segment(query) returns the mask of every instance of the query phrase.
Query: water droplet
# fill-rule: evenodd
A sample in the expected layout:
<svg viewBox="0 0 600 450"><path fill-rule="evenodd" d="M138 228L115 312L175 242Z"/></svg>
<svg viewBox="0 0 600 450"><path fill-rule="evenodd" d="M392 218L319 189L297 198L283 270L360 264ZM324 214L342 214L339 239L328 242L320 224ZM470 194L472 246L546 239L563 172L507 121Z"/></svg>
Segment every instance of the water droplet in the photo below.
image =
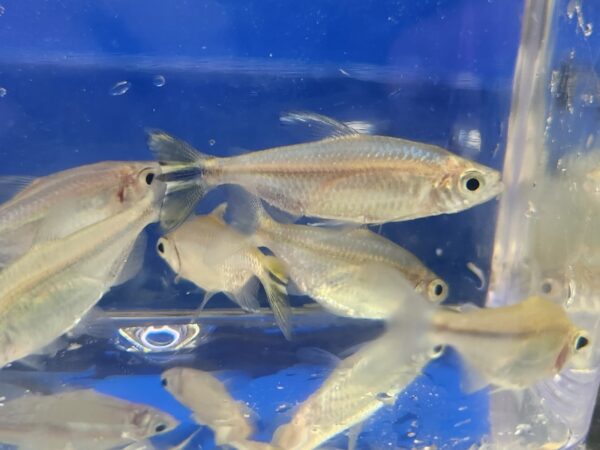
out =
<svg viewBox="0 0 600 450"><path fill-rule="evenodd" d="M468 407L466 406L460 406L459 408L458 406L458 411L464 411L468 409Z"/></svg>
<svg viewBox="0 0 600 450"><path fill-rule="evenodd" d="M435 252L438 257L442 256L443 252L443 249L441 248L436 248Z"/></svg>
<svg viewBox="0 0 600 450"><path fill-rule="evenodd" d="M0 5L0 16L4 15L5 11L6 11L4 6Z"/></svg>
<svg viewBox="0 0 600 450"><path fill-rule="evenodd" d="M469 418L454 424L455 429L456 428L469 424L472 420Z"/></svg>
<svg viewBox="0 0 600 450"><path fill-rule="evenodd" d="M409 432L407 433L407 437L412 438L416 436L416 433L411 431L412 432Z"/></svg>
<svg viewBox="0 0 600 450"><path fill-rule="evenodd" d="M214 146L216 144L216 140L214 139L210 139L208 142L210 146Z"/></svg>
<svg viewBox="0 0 600 450"><path fill-rule="evenodd" d="M131 83L129 81L123 80L125 81L120 81L111 87L110 92L109 90L110 95L115 96L119 96L124 94L128 92L131 87Z"/></svg>
<svg viewBox="0 0 600 450"><path fill-rule="evenodd" d="M278 384L276 387L277 390L283 390L284 388L283 386Z"/></svg>
<svg viewBox="0 0 600 450"><path fill-rule="evenodd" d="M166 83L166 78L162 75L157 75L153 77L153 82L154 86L159 87L161 87L165 85Z"/></svg>
<svg viewBox="0 0 600 450"><path fill-rule="evenodd" d="M587 23L583 29L583 33L585 37L588 37L592 34L593 30L593 24L591 23Z"/></svg>
<svg viewBox="0 0 600 450"><path fill-rule="evenodd" d="M513 435L518 436L531 433L532 427L530 424L520 424L515 427L515 431Z"/></svg>
<svg viewBox="0 0 600 450"><path fill-rule="evenodd" d="M283 403L279 405L278 405L275 410L278 413L283 413L289 411L292 407L292 405L288 403Z"/></svg>
<svg viewBox="0 0 600 450"><path fill-rule="evenodd" d="M534 203L530 201L528 203L528 207L525 213L525 215L527 218L531 218L535 216L537 214L537 210Z"/></svg>
<svg viewBox="0 0 600 450"><path fill-rule="evenodd" d="M0 98L2 98L6 96L7 92L6 88L0 87Z"/></svg>

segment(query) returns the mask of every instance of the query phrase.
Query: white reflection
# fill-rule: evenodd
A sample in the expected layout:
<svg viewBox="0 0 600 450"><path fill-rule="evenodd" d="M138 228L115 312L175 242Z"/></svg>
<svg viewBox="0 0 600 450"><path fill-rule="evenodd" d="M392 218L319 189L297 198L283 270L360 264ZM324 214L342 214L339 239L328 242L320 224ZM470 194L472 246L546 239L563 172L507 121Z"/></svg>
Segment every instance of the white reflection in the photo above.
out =
<svg viewBox="0 0 600 450"><path fill-rule="evenodd" d="M186 348L192 348L196 346L201 329L198 324L185 324L183 325L142 326L118 328L119 335L125 339L127 345L118 345L125 350L132 352L154 353L161 352L171 352Z"/></svg>

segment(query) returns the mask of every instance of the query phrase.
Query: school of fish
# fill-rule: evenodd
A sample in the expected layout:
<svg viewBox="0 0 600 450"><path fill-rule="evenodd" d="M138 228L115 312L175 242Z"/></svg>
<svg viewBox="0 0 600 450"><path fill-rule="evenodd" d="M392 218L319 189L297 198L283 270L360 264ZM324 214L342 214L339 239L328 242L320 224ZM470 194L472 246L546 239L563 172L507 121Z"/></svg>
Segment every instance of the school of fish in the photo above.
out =
<svg viewBox="0 0 600 450"><path fill-rule="evenodd" d="M284 124L306 124L324 135L319 140L225 157L209 156L161 130L150 130L148 144L157 161L106 161L69 169L39 178L5 176L0 182L5 201L0 210L0 368L46 351L60 338L93 318L90 312L109 290L135 277L143 264L147 225L159 223L162 236L152 246L177 280L186 279L204 291L198 315L215 293L223 293L249 315L260 310L260 285L273 315L273 321L287 340L294 342L293 296L308 296L327 313L348 318L382 322L385 332L342 357L327 354L329 375L273 433L270 443L253 439L260 419L248 404L233 397L221 375L191 366L167 368L160 376L167 393L188 409L193 422L212 431L216 446L239 449L316 450L341 433L348 432L350 448L356 447L364 422L396 399L432 359L439 357L447 346L453 348L463 361L462 389L469 393L488 387L519 392L570 367L586 367L596 336L572 320L571 312L599 307L591 299L596 289L595 255L574 252L567 269L548 264L540 269L530 296L503 307L481 308L468 304L445 306L451 286L416 256L367 226L458 213L497 198L503 189L500 172L433 145L392 137L361 134L347 124L313 113L287 113L280 118ZM179 421L154 407L106 395L89 388L65 386L50 393L24 392L0 405L0 442L24 449L68 449L156 448L154 437L175 430ZM195 207L209 191L225 184L240 190L207 214L194 216ZM574 161L571 165L583 174L582 191L596 201L600 168ZM171 448L187 448L198 431ZM540 244L537 253L549 253L545 260L553 260L552 251ZM560 238L560 232L550 226L542 232ZM582 294L586 301L571 303Z"/></svg>

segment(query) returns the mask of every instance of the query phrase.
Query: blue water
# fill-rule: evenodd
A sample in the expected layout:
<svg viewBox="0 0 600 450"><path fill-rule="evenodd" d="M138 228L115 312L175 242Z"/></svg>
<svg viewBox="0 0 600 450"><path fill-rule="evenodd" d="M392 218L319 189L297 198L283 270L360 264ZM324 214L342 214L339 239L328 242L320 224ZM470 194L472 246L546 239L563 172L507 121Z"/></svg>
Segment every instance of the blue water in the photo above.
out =
<svg viewBox="0 0 600 450"><path fill-rule="evenodd" d="M41 175L100 160L150 160L144 129L161 128L210 154L225 155L308 140L310 135L291 132L280 125L278 116L287 109L315 111L341 120L369 121L378 133L432 143L501 170L514 66L520 30L521 0L462 0L416 1L361 0L339 1L209 0L169 2L160 1L0 0L0 131L1 174ZM187 412L163 390L158 377L163 368L182 364L225 373L233 396L248 401L260 417L256 439L268 440L275 427L289 419L292 411L274 412L283 403L295 404L305 398L320 385L330 368L300 364L295 351L305 346L317 346L335 353L379 334L379 325L349 322L333 327L308 325L288 344L272 326L206 324L207 343L173 355L142 355L117 348L115 330L93 337L80 337L83 348L60 354L45 363L47 372L78 374L92 368L94 374L76 382L94 385L98 390L132 400L153 404L182 420L182 427L172 432L183 439L193 427ZM467 448L486 432L486 392L471 396L461 395L458 360L451 354L432 363L397 401L370 419L359 439L359 449L409 447L415 439L444 448ZM381 233L413 252L450 284L450 302L483 300L486 286L466 266L471 262L488 276L497 203L491 202L462 213L382 226ZM142 273L134 280L109 292L99 305L105 311L193 308L203 299L201 291L186 282L174 284L172 274L150 248ZM212 434L205 429L192 442L211 449ZM463 136L475 129L481 138L480 149L466 144ZM210 302L213 308L232 306L222 297ZM210 195L197 211L206 211L214 200ZM150 228L150 243L156 242L157 229ZM179 441L170 435L160 439Z"/></svg>

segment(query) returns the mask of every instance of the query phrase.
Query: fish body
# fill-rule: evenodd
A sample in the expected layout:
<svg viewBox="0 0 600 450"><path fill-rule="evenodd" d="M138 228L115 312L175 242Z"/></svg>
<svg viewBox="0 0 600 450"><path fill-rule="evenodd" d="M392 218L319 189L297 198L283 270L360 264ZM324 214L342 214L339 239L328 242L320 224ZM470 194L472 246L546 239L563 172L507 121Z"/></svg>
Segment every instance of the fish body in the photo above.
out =
<svg viewBox="0 0 600 450"><path fill-rule="evenodd" d="M419 341L419 337L407 335L408 340L402 341L400 350L396 333L388 333L365 345L354 354L341 361L320 387L303 402L299 405L290 422L279 427L273 435L272 446L288 450L311 450L317 448L326 441L344 431L363 422L384 406L393 405L398 395L421 371L428 359L424 354L427 348L412 347L411 343ZM404 345L410 346L410 350L405 351Z"/></svg>
<svg viewBox="0 0 600 450"><path fill-rule="evenodd" d="M49 395L37 395L27 394L4 404L0 408L0 442L17 446L21 450L56 449L91 450L111 449L169 431L177 426L177 421L169 415L146 405L137 404L99 393L90 389L84 389Z"/></svg>
<svg viewBox="0 0 600 450"><path fill-rule="evenodd" d="M467 365L467 369L473 376L471 389L467 386L467 390L475 390L489 384L506 389L520 389L531 386L538 381L556 375L573 356L583 351L589 344L589 338L586 332L573 324L561 305L546 298L534 296L514 305L504 307L463 311L438 310L433 315L431 323L431 338L434 345L449 345L456 349Z"/></svg>
<svg viewBox="0 0 600 450"><path fill-rule="evenodd" d="M440 147L391 137L362 135L344 125L327 118L316 118L333 126L335 136L318 141L264 150L231 157L221 158L195 153L191 146L162 132L156 132L150 135L150 146L162 164L176 165L178 161L172 154L181 154L183 147L189 151L188 161L194 160L201 174L198 180L198 189L205 191L222 184L236 184L274 206L295 216L307 216L359 223L382 223L407 220L461 211L489 200L498 195L502 189L499 172L455 155Z"/></svg>
<svg viewBox="0 0 600 450"><path fill-rule="evenodd" d="M286 269L278 259L263 254L253 243L251 239L226 224L221 216L223 209L218 209L211 214L192 218L174 231L160 239L157 244L157 252L180 277L187 279L204 289L206 293L204 304L215 292L223 292L244 309L248 311L258 311L259 307L257 298L258 280L263 284L269 301L281 329L289 337L289 308L286 298L285 284L287 280Z"/></svg>
<svg viewBox="0 0 600 450"><path fill-rule="evenodd" d="M41 243L35 245L26 253L9 264L0 274L0 367L42 348L76 325L81 318L102 296L114 284L125 275L126 264L134 249L138 236L147 225L158 220L166 186L154 176L151 184L146 187L146 195L132 207L62 238L53 239L54 228L44 228ZM149 168L138 175L145 180L148 174L154 174ZM58 233L62 232L58 223Z"/></svg>
<svg viewBox="0 0 600 450"><path fill-rule="evenodd" d="M233 399L222 382L209 373L189 368L178 367L169 369L162 374L162 382L166 389L181 403L191 410L195 421L210 428L215 434L215 443L219 446L246 441L254 433L254 426L250 420L252 413L246 405Z"/></svg>
<svg viewBox="0 0 600 450"><path fill-rule="evenodd" d="M410 291L422 293L433 302L439 302L446 298L448 289L444 281L424 266L414 255L388 240L366 229L342 229L278 223L272 219L258 205L257 222L254 233L255 245L269 248L277 257L285 262L291 279L301 294L309 295L331 312L341 316L370 319L389 319L407 306L405 300L411 295L403 290L410 285ZM405 278L410 283L402 283Z"/></svg>
<svg viewBox="0 0 600 450"><path fill-rule="evenodd" d="M40 243L40 230L49 225L55 228L53 238L60 238L129 208L145 195L147 188L146 180L138 175L145 171L153 171L148 173L161 173L158 164L154 162L124 162L108 161L78 167L62 171L36 179L9 200L0 206L0 264L4 265L27 251L35 242ZM55 226L56 222L60 222L60 226Z"/></svg>

